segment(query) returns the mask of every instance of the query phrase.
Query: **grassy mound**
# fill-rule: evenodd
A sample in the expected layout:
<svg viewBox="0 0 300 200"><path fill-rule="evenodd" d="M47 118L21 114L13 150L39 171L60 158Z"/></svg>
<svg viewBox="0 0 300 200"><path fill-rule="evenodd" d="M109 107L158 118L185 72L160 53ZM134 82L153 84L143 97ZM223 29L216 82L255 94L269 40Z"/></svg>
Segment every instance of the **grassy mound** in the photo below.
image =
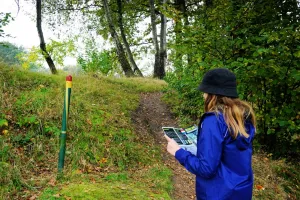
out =
<svg viewBox="0 0 300 200"><path fill-rule="evenodd" d="M166 85L163 81L137 78L119 79L94 76L74 76L68 125L68 135L64 178L56 181L57 171L58 147L65 86L65 75L54 76L28 72L6 67L0 66L0 192L0 199L102 199L164 199L170 199L170 194L172 190L171 171L162 164L160 150L151 140L145 141L141 139L142 133L135 133L130 115L139 106L139 93L161 91ZM253 156L254 184L254 199L299 199L299 183L300 177L299 166L289 165L281 160L273 161L269 155L258 153ZM172 103L176 106L176 99L169 99Z"/></svg>
<svg viewBox="0 0 300 200"><path fill-rule="evenodd" d="M163 166L154 167L154 163L160 163L159 148L154 146L151 141L147 144L142 143L133 130L130 115L139 105L139 93L159 91L166 85L163 81L137 78L121 79L87 76L73 76L73 81L70 110L68 124L68 134L65 167L66 179L56 185L63 184L67 181L72 182L74 173L80 172L81 176L92 174L97 174L99 178L106 178L110 173L128 172L127 181L135 183L137 179L141 182L165 182L165 178L170 179L171 174L156 177L146 176L144 178L133 176L134 172L145 169L163 168ZM4 186L0 190L0 195L3 199L12 198L28 198L34 193L39 194L42 189L47 187L56 174L57 168L58 146L62 117L63 102L65 87L65 75L55 76L28 72L1 66L0 71L0 98L1 102L0 109L0 183ZM145 193L162 194L162 197L166 196L166 192L171 192L168 186L160 188L148 189ZM74 184L64 188L63 191L73 191ZM101 192L106 191L105 187L111 187L108 181ZM78 186L78 190L85 187L87 183ZM169 172L167 168L163 170Z"/></svg>
<svg viewBox="0 0 300 200"><path fill-rule="evenodd" d="M41 195L39 195L39 199L43 200L54 199L96 199L94 200L103 199L107 200L122 199L164 199L166 200L171 199L169 195L172 184L169 177L171 174L168 169L156 166L148 170L144 170L143 176L126 173L112 173L108 175L103 179L99 179L98 175L77 174L77 175L72 177L70 181L66 181L64 185L48 187L44 189Z"/></svg>

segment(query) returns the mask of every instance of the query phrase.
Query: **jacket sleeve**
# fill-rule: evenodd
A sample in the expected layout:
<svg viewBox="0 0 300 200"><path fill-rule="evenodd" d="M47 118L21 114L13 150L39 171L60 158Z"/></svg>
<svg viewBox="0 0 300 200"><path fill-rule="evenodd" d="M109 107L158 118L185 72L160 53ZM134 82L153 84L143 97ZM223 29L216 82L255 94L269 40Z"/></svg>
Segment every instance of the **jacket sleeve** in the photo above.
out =
<svg viewBox="0 0 300 200"><path fill-rule="evenodd" d="M178 150L175 154L175 158L189 171L194 174L200 176L204 178L210 178L214 176L220 163L224 138L222 128L221 128L217 118L215 115L206 117L203 121L202 128L198 139L197 146L197 157L189 152L182 149Z"/></svg>

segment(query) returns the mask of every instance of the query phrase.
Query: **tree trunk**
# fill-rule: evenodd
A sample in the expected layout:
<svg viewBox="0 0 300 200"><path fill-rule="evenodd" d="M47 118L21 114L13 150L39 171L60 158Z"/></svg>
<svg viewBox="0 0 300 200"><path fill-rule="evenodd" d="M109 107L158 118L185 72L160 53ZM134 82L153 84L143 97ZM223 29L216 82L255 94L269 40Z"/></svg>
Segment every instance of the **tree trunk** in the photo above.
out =
<svg viewBox="0 0 300 200"><path fill-rule="evenodd" d="M154 74L153 76L157 78L160 78L159 73L160 75L160 59L159 50L159 46L157 38L157 32L155 19L156 19L154 3L154 0L149 0L150 8L151 18L152 34L153 38L153 42L155 49L155 57L154 70Z"/></svg>
<svg viewBox="0 0 300 200"><path fill-rule="evenodd" d="M160 63L159 67L158 78L163 79L165 75L165 69L167 57L166 48L166 26L167 26L166 22L166 18L162 12L161 11L160 17L161 15L161 24L160 41L160 45L159 54L160 58L159 59ZM167 0L161 0L161 1L163 8L164 8L166 1Z"/></svg>
<svg viewBox="0 0 300 200"><path fill-rule="evenodd" d="M109 26L109 30L112 37L116 46L117 53L118 57L118 59L124 72L127 77L134 76L134 73L126 57L122 44L121 44L118 36L113 23L108 4L107 0L103 0L103 4L106 18Z"/></svg>
<svg viewBox="0 0 300 200"><path fill-rule="evenodd" d="M174 30L176 37L175 41L177 46L179 46L180 46L183 40L182 35L182 31L185 27L189 25L188 17L187 13L186 2L185 0L175 0L174 6L176 10L180 13L178 17L176 18ZM176 52L176 65L181 66L183 65L182 57L184 55L180 50ZM191 64L191 56L192 55L188 54L187 55L188 66L190 62ZM178 47L176 48L180 49Z"/></svg>
<svg viewBox="0 0 300 200"><path fill-rule="evenodd" d="M205 5L208 7L212 7L213 5L213 0L205 0Z"/></svg>
<svg viewBox="0 0 300 200"><path fill-rule="evenodd" d="M122 39L125 46L126 51L129 58L129 60L132 66L134 73L136 72L138 76L144 77L140 70L137 66L135 61L134 59L128 43L126 37L123 24L122 6L122 0L117 0L118 8L118 13L119 17L118 18L118 22L121 34Z"/></svg>
<svg viewBox="0 0 300 200"><path fill-rule="evenodd" d="M43 34L42 29L41 20L42 22L41 9L41 0L36 0L36 5L37 19L36 17L37 24L36 24L39 37L40 41L40 48L42 52L43 56L45 59L52 73L53 74L57 74L57 71L53 61L51 57L47 51L46 49L46 45Z"/></svg>

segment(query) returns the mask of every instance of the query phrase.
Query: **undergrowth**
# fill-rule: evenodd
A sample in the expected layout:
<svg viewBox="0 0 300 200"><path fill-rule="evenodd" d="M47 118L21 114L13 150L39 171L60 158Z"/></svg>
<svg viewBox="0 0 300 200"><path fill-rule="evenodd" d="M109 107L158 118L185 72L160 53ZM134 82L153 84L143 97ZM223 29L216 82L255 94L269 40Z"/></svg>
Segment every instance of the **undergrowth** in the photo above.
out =
<svg viewBox="0 0 300 200"><path fill-rule="evenodd" d="M165 82L152 79L130 78L110 78L98 76L73 76L73 82L70 109L68 121L66 158L65 162L64 179L53 182L57 172L58 147L62 116L63 102L65 87L65 75L50 75L28 72L17 69L0 66L0 134L0 199L25 199L36 195L39 199L76 198L77 193L82 193L85 189L102 188L90 195L100 195L105 193L109 196L111 192L125 191L121 187L124 182L128 182L128 196L137 194L137 199L150 195L167 199L171 190L169 186L162 186L171 176L170 170L163 168L164 174L156 174L155 169L164 167L153 165L160 162L160 153L153 143L145 144L138 140L132 127L131 114L139 105L139 93L161 91L165 86ZM89 181L82 181L90 175L95 175L94 180L99 183L92 186ZM147 187L146 182L154 182L162 187ZM145 173L141 174L136 172L147 169ZM153 172L155 176L146 175ZM139 193L138 189L145 192ZM78 175L81 179L75 179Z"/></svg>

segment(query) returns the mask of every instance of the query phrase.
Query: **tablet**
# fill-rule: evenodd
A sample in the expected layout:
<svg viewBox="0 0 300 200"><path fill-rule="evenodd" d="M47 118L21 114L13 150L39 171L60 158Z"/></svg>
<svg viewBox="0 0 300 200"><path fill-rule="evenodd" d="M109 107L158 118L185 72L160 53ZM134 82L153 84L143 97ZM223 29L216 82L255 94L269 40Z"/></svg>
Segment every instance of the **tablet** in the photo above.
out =
<svg viewBox="0 0 300 200"><path fill-rule="evenodd" d="M179 145L189 145L193 143L193 141L189 138L188 137L184 129L180 128L168 127L162 127L164 134L165 134L172 139L174 139L177 143Z"/></svg>

